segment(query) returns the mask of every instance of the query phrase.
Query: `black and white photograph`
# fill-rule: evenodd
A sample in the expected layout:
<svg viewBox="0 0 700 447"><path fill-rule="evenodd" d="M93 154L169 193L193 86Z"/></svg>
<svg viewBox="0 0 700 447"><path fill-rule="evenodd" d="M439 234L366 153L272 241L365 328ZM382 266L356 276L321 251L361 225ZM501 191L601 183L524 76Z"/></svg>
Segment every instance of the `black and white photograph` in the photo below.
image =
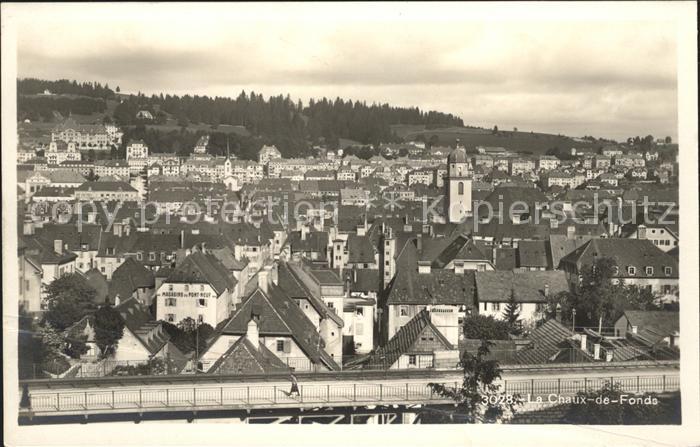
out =
<svg viewBox="0 0 700 447"><path fill-rule="evenodd" d="M691 445L699 442L697 33L696 3L678 2L331 3L2 3L3 316L5 437L11 445L232 445L353 445Z"/></svg>

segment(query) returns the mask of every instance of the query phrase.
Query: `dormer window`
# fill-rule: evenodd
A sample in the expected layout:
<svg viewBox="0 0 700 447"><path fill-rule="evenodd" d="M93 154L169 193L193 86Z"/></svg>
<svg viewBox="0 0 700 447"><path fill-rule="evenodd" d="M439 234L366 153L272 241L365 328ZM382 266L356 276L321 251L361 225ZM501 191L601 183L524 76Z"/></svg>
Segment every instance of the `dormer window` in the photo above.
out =
<svg viewBox="0 0 700 447"><path fill-rule="evenodd" d="M140 261L143 259L143 255L142 252L137 252L136 255L136 259Z"/></svg>
<svg viewBox="0 0 700 447"><path fill-rule="evenodd" d="M651 266L647 266L646 265L645 270L646 275L650 276L654 274L654 268Z"/></svg>
<svg viewBox="0 0 700 447"><path fill-rule="evenodd" d="M634 276L636 273L636 267L632 266L628 266L627 271L627 272L630 276Z"/></svg>
<svg viewBox="0 0 700 447"><path fill-rule="evenodd" d="M618 276L619 274L619 267L617 266L613 266L613 274L614 276Z"/></svg>
<svg viewBox="0 0 700 447"><path fill-rule="evenodd" d="M664 268L664 274L667 276L671 276L672 272L672 267L667 266L665 267Z"/></svg>

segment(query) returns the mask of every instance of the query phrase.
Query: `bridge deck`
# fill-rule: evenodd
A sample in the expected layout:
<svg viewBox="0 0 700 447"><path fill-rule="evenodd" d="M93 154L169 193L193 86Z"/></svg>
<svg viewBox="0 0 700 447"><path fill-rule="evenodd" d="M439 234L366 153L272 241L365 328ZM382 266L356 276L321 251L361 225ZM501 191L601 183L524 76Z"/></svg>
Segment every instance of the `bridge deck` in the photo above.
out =
<svg viewBox="0 0 700 447"><path fill-rule="evenodd" d="M428 383L439 382L451 386L460 386L461 377L455 374L450 381L426 377L409 380L398 378L380 381L328 381L324 383L309 381L300 381L299 396L289 396L290 382L246 385L233 383L213 385L188 386L184 384L175 384L168 386L143 384L108 388L98 387L75 389L45 390L30 390L31 409L20 409L20 415L42 416L76 414L131 413L165 411L199 411L231 409L345 407L380 405L409 405L446 403L445 399L435 395ZM591 391L599 389L607 383L619 385L623 391L630 393L659 392L675 391L680 389L679 374L675 372L666 374L611 375L587 377L554 376L525 379L506 378L500 381L501 388L505 393L536 396L545 396L550 394L573 395L581 391Z"/></svg>

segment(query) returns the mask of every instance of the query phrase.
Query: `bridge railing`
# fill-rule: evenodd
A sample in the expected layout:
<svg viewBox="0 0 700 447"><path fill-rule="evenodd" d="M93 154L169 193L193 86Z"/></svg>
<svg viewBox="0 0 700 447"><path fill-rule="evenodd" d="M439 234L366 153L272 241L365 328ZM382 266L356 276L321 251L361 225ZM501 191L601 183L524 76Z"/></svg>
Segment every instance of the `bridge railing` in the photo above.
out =
<svg viewBox="0 0 700 447"><path fill-rule="evenodd" d="M145 409L158 410L198 408L249 408L253 406L268 408L280 406L295 406L303 404L325 404L342 405L347 404L438 403L446 400L435 394L426 382L368 383L359 381L354 383L323 384L305 383L299 385L298 394L291 393L291 386L272 385L176 387L158 387L116 388L108 390L78 391L32 391L21 410L44 414L51 413L127 410L141 411ZM559 378L520 380L503 380L500 384L504 393L536 396L549 395L572 395L582 391L586 392L598 390L608 383L619 386L623 392L633 393L678 391L681 387L678 374L668 375L608 377ZM460 382L452 382L444 385L457 388Z"/></svg>

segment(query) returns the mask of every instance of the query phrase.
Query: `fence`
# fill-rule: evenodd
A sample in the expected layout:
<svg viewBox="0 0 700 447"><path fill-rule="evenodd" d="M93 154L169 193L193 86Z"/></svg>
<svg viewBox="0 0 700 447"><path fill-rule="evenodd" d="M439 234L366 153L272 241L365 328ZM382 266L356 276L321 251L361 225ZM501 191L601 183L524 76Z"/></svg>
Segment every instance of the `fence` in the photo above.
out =
<svg viewBox="0 0 700 447"><path fill-rule="evenodd" d="M340 406L358 404L440 403L446 400L435 394L427 383L399 383L395 384L358 382L333 384L300 384L298 397L290 394L286 389L277 385L195 387L119 389L92 391L31 392L28 408L36 413L76 412L120 410L145 410L180 409L210 407L248 408L255 406L266 408L282 405L319 404ZM623 392L634 393L676 391L680 389L679 375L658 375L654 376L639 376L557 379L505 380L501 382L504 393L536 396L549 394L570 395L583 391L593 391L601 388L607 383L618 384ZM459 382L444 385L458 387Z"/></svg>

